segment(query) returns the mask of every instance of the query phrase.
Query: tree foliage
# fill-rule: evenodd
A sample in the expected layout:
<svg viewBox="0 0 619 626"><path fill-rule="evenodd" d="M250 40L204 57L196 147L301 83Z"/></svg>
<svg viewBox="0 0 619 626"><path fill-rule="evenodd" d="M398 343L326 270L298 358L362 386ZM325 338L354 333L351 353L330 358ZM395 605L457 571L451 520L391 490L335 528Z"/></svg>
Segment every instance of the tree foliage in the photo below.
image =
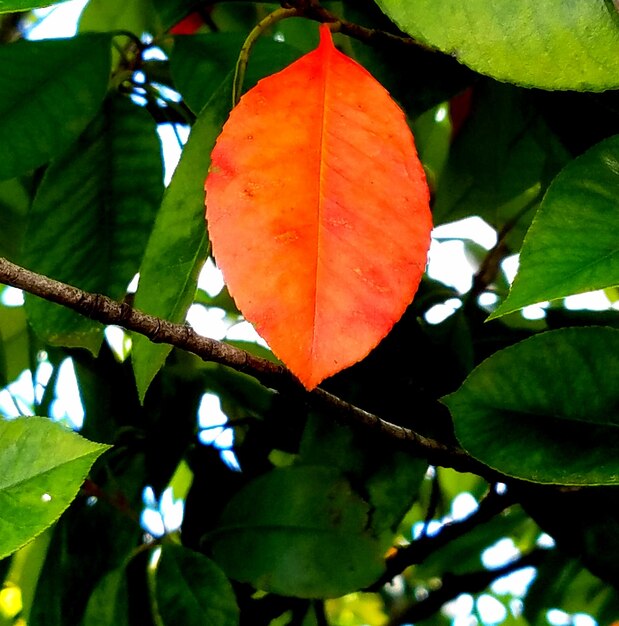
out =
<svg viewBox="0 0 619 626"><path fill-rule="evenodd" d="M0 623L57 626L211 624L215 626L345 626L450 623L455 611L483 622L546 625L550 609L591 615L601 626L619 619L618 319L619 129L619 13L611 0L552 0L503 3L387 0L292 1L279 4L170 0L88 0L73 37L33 41L26 36L39 18L36 0L0 0L0 541ZM233 339L244 320L225 286L217 293L200 278L213 261L204 215L204 186L213 150L242 84L245 91L315 48L323 22L332 23L336 47L368 70L396 99L413 131L430 190L433 222L438 227L477 215L496 231L496 243L489 249L456 234L473 268L469 287L458 291L447 280L423 275L416 296L390 332L365 358L309 391L256 339ZM172 130L178 137L180 160L167 186L160 134ZM224 341L202 337L188 325L200 316L218 321ZM574 309L572 296L597 288L604 310ZM353 253L374 268L390 242L379 240ZM511 290L505 261L521 252L519 269ZM532 581L520 592L504 577L528 572ZM262 234L227 230L228 247ZM260 285L269 270L257 264L244 289ZM399 231L388 205L382 208L386 234ZM273 273L286 277L286 257L273 256ZM252 156L252 167L262 172L260 154ZM273 132L286 136L285 119ZM455 308L437 322L435 313Z"/></svg>

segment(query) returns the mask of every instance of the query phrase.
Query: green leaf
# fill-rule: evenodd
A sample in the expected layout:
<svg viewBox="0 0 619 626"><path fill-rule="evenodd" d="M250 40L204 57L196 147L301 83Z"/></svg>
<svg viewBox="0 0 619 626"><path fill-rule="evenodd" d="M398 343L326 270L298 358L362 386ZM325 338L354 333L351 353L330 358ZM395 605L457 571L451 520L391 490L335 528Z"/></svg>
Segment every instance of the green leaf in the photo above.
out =
<svg viewBox="0 0 619 626"><path fill-rule="evenodd" d="M186 626L235 626L239 624L239 611L233 589L228 579L222 571L213 561L198 553L179 546L171 545L163 545L156 573L156 598L158 611L164 625L182 624Z"/></svg>
<svg viewBox="0 0 619 626"><path fill-rule="evenodd" d="M494 354L475 368L458 391L442 398L453 415L456 435L462 446L475 458L507 475L535 482L568 485L619 485L619 461L616 451L619 440L619 392L616 382L616 356L619 351L619 330L602 327L562 329L539 334Z"/></svg>
<svg viewBox="0 0 619 626"><path fill-rule="evenodd" d="M210 101L216 91L221 94L219 98L227 102L232 97L221 90L222 83L234 68L244 38L241 34L231 33L214 33L189 36L174 36L174 44L170 57L170 69L176 89L182 94L184 100L193 111L197 113Z"/></svg>
<svg viewBox="0 0 619 626"><path fill-rule="evenodd" d="M124 296L128 284L137 272L163 189L160 145L154 122L146 111L117 95L107 100L102 110L72 149L51 165L43 178L29 215L29 224L23 252L23 262L33 270L86 290L106 294L113 298ZM85 347L94 353L98 350L102 336L102 326L61 306L28 296L26 306L29 321L39 336L50 344Z"/></svg>
<svg viewBox="0 0 619 626"><path fill-rule="evenodd" d="M510 247L518 249L544 190L569 158L538 112L529 92L512 86L484 80L477 83L473 90L472 114L454 140L443 174L439 180L433 212L434 221L438 224L478 215L498 230L510 223ZM516 224L518 233L513 232Z"/></svg>
<svg viewBox="0 0 619 626"><path fill-rule="evenodd" d="M152 4L152 0L133 0L129 2L125 0L90 0L80 16L79 25L80 32L90 31L105 32L122 29L131 32L140 38L145 32L155 34L159 31L158 22Z"/></svg>
<svg viewBox="0 0 619 626"><path fill-rule="evenodd" d="M399 450L394 450L392 445L334 422L331 415L310 414L301 440L299 462L303 464L336 468L352 480L353 485L364 485L364 495L372 509L372 518L368 528L386 549L392 545L396 529L418 495L419 488L427 469L427 462Z"/></svg>
<svg viewBox="0 0 619 626"><path fill-rule="evenodd" d="M600 91L619 87L619 16L608 1L574 0L568 3L558 0L543 2L536 0L519 0L515 2L488 2L484 0L474 0L454 6L452 0L375 0L384 12L403 30L414 38L455 57L476 71L502 81L538 88Z"/></svg>
<svg viewBox="0 0 619 626"><path fill-rule="evenodd" d="M196 290L198 275L207 256L208 244L204 219L204 182L210 161L211 150L229 111L228 95L231 83L226 82L204 108L193 127L169 186L166 191L151 234L140 270L140 280L135 299L135 307L146 312L178 323L183 322ZM154 377L162 366L171 350L171 346L152 343L143 336L133 336L132 361L139 396L142 401Z"/></svg>
<svg viewBox="0 0 619 626"><path fill-rule="evenodd" d="M22 11L48 6L52 4L59 4L68 0L0 0L0 14Z"/></svg>
<svg viewBox="0 0 619 626"><path fill-rule="evenodd" d="M125 566L129 558L136 553L143 542L143 532L136 520L136 513L143 506L142 493L146 474L142 454L129 452L129 447L122 443L108 452L95 466L91 472L92 483L87 486L94 492L105 496L88 499L84 497L77 498L54 526L51 544L36 590L28 626L81 626L84 612L94 590L107 573ZM114 405L107 418L114 422L121 411ZM86 426L92 414L87 409Z"/></svg>
<svg viewBox="0 0 619 626"><path fill-rule="evenodd" d="M0 305L0 388L4 386L15 379L26 369L30 368L29 351L29 336L24 307L6 307Z"/></svg>
<svg viewBox="0 0 619 626"><path fill-rule="evenodd" d="M0 182L0 255L10 259L17 260L21 245L26 222L26 216L32 202L33 191L31 181L15 178Z"/></svg>
<svg viewBox="0 0 619 626"><path fill-rule="evenodd" d="M20 548L56 521L75 497L87 473L94 462L109 446L91 442L44 417L29 417L0 422L0 559Z"/></svg>
<svg viewBox="0 0 619 626"><path fill-rule="evenodd" d="M182 95L188 106L195 112L199 112L229 73L233 71L246 35L239 33L210 33L190 36L178 36L174 38L174 45L170 58L170 70L176 87ZM267 39L260 39L252 50L244 85L245 91L254 85L259 78L279 70L298 58L299 51L286 44ZM230 100L232 95L228 94L225 99Z"/></svg>
<svg viewBox="0 0 619 626"><path fill-rule="evenodd" d="M196 7L194 0L151 0L154 9L161 23L164 30L167 30L195 11Z"/></svg>
<svg viewBox="0 0 619 626"><path fill-rule="evenodd" d="M96 113L106 92L110 69L110 34L90 34L72 38L44 41L21 41L0 47L0 91L3 95L0 105L0 180L14 177L42 165L61 152L79 135Z"/></svg>
<svg viewBox="0 0 619 626"><path fill-rule="evenodd" d="M619 207L619 134L598 144L564 168L552 183L526 236L521 253L519 270L508 297L490 317L496 318L531 304L546 300L552 300L574 294L619 285L619 222L616 218Z"/></svg>
<svg viewBox="0 0 619 626"><path fill-rule="evenodd" d="M343 52L349 54L365 67L387 90L412 118L447 100L463 89L476 78L475 74L451 57L415 46L374 46L346 36L343 40ZM360 2L352 3L344 2L343 7L343 17L349 21L373 29L389 30L393 28L389 21L372 2ZM415 137L417 145L417 131Z"/></svg>
<svg viewBox="0 0 619 626"><path fill-rule="evenodd" d="M83 626L129 626L129 594L126 577L125 567L120 567L106 574L101 580L91 595L87 605L83 620Z"/></svg>
<svg viewBox="0 0 619 626"><path fill-rule="evenodd" d="M307 598L336 597L368 585L379 577L383 569L381 546L366 530L369 520L369 506L353 492L349 483L335 468L304 466L276 469L256 479L232 497L223 513L218 527L209 537L215 559L230 577L243 582L248 582L260 589L280 594Z"/></svg>
<svg viewBox="0 0 619 626"><path fill-rule="evenodd" d="M507 537L516 537L534 529L535 525L519 506L513 506L502 514L472 528L466 533L452 541L438 547L419 564L415 568L415 576L427 581L441 577L446 572L453 574L465 574L472 571L478 571L483 567L482 554L486 548Z"/></svg>

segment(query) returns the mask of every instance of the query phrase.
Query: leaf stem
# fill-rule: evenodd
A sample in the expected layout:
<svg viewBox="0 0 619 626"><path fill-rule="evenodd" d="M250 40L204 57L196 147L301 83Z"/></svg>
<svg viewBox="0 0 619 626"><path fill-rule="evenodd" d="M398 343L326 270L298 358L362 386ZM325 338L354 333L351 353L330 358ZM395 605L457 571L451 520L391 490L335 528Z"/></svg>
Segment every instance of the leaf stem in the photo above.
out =
<svg viewBox="0 0 619 626"><path fill-rule="evenodd" d="M284 8L282 7L274 11L259 21L249 34L242 47L236 64L235 69L232 92L232 107L236 106L240 98L247 66L252 49L257 40L263 33L267 29L282 20L300 15L300 11L296 8Z"/></svg>
<svg viewBox="0 0 619 626"><path fill-rule="evenodd" d="M395 34L387 31L369 28L344 20L321 5L319 0L287 0L282 2L282 6L296 8L299 15L318 22L333 24L332 30L361 41L369 45L374 45L386 47L414 47L432 51L432 48L408 36Z"/></svg>

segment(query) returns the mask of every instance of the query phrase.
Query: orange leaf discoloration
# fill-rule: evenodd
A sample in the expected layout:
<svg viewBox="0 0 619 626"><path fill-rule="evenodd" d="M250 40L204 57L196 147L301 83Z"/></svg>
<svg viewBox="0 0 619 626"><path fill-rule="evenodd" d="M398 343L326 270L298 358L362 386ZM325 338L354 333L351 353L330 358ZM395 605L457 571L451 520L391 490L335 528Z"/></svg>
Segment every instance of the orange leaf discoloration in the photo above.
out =
<svg viewBox="0 0 619 626"><path fill-rule="evenodd" d="M206 182L208 226L215 256L236 304L278 356L309 390L323 379L362 359L390 330L414 296L425 267L431 228L428 188L404 114L381 85L361 66L335 49L327 26L322 26L320 46L279 73L263 80L243 97L228 119L213 151L211 169Z"/></svg>

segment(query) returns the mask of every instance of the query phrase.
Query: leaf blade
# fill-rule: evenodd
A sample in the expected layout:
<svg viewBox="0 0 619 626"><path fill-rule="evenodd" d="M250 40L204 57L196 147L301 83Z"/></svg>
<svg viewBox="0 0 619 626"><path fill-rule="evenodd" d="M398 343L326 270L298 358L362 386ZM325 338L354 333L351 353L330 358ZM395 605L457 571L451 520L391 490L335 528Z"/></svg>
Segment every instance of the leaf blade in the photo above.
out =
<svg viewBox="0 0 619 626"><path fill-rule="evenodd" d="M619 464L613 451L619 441L619 400L614 379L616 353L619 348L619 331L604 327L564 328L542 333L496 353L477 366L457 391L441 399L453 415L457 439L472 456L505 474L533 482L569 485L611 485L619 483Z"/></svg>
<svg viewBox="0 0 619 626"><path fill-rule="evenodd" d="M144 255L140 269L140 279L135 298L135 308L181 324L195 295L199 271L206 259L209 245L203 224L202 191L203 172L207 170L210 162L210 150L229 110L227 95L232 81L225 81L207 103L194 124L178 165L164 194ZM133 338L132 363L139 396L142 401L150 384L170 353L172 347L168 345L154 344L141 335Z"/></svg>
<svg viewBox="0 0 619 626"><path fill-rule="evenodd" d="M171 625L180 622L189 626L199 626L206 623L215 626L237 626L239 622L239 610L232 586L222 570L212 561L203 555L179 546L163 545L156 573L156 595L158 609L164 624Z"/></svg>
<svg viewBox="0 0 619 626"><path fill-rule="evenodd" d="M0 48L0 90L4 95L0 108L0 179L8 179L38 167L66 149L94 116L104 97L107 88L111 62L109 34L86 34L72 39L28 42L20 41ZM55 79L60 74L64 80Z"/></svg>
<svg viewBox="0 0 619 626"><path fill-rule="evenodd" d="M91 442L43 417L29 417L0 422L0 468L2 476L0 480L0 559L23 546L56 521L74 498L82 482L93 463L109 446ZM40 454L41 450L47 450L45 455Z"/></svg>
<svg viewBox="0 0 619 626"><path fill-rule="evenodd" d="M326 467L304 466L276 469L256 479L232 497L223 514L219 525L209 538L213 546L213 557L229 576L238 580L251 583L258 588L281 594L307 598L336 597L370 584L381 574L383 568L381 543L366 530L369 506L353 492L347 480L336 470Z"/></svg>
<svg viewBox="0 0 619 626"><path fill-rule="evenodd" d="M619 228L615 216L619 206L619 136L614 136L598 144L566 166L553 181L526 236L521 253L519 270L508 296L498 309L491 314L490 319L497 318L531 304L547 300L553 300L570 295L613 286L619 284ZM571 251L566 255L566 247Z"/></svg>
<svg viewBox="0 0 619 626"><path fill-rule="evenodd" d="M459 59L474 70L499 80L529 87L600 91L618 87L619 55L619 15L603 1L578 0L567 5L559 0L543 3L532 0L522 0L518 2L488 3L483 0L476 0L460 5L456 10L450 0L424 0L411 3L404 0L375 0L380 8L403 30L413 37Z"/></svg>
<svg viewBox="0 0 619 626"><path fill-rule="evenodd" d="M68 0L0 0L0 14L22 11L48 6L51 4L58 4L62 2L66 2Z"/></svg>
<svg viewBox="0 0 619 626"><path fill-rule="evenodd" d="M383 338L411 301L424 271L431 227L427 184L402 112L386 92L363 68L334 48L327 27L322 28L321 46L278 74L262 81L243 97L230 116L213 150L211 170L206 182L207 221L216 259L239 309L309 390L324 378L360 360ZM370 248L382 249L376 260L363 252Z"/></svg>
<svg viewBox="0 0 619 626"><path fill-rule="evenodd" d="M120 298L138 269L163 188L160 148L154 122L147 112L120 97L112 97L106 101L100 112L74 146L48 168L28 215L28 229L23 251L23 262L33 270L86 290ZM51 344L85 347L95 354L103 337L101 325L62 307L27 295L26 306L28 318L38 335ZM136 179L141 181L140 188L135 185Z"/></svg>

